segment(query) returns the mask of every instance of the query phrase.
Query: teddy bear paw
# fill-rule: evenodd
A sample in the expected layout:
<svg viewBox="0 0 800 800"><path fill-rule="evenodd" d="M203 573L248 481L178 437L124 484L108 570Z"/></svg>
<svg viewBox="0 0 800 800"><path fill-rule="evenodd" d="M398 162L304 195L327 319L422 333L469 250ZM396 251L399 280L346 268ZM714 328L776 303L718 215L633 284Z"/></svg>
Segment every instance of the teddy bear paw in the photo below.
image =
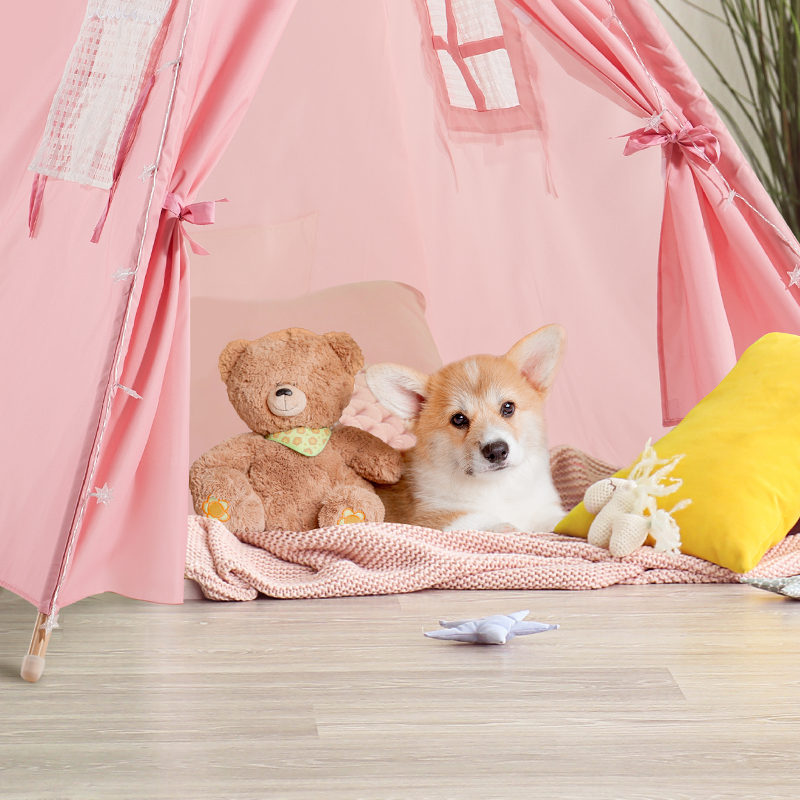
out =
<svg viewBox="0 0 800 800"><path fill-rule="evenodd" d="M234 533L254 532L263 531L265 527L264 507L259 497L253 493L242 498L232 499L227 499L218 492L209 496L201 505L200 513L208 518L217 520Z"/></svg>
<svg viewBox="0 0 800 800"><path fill-rule="evenodd" d="M326 527L367 522L383 522L385 514L384 506L376 494L369 490L359 487L345 485L333 489L328 495L318 515L318 523L320 527Z"/></svg>
<svg viewBox="0 0 800 800"><path fill-rule="evenodd" d="M366 521L366 516L365 512L359 510L355 510L351 508L345 508L336 522L337 525L362 523Z"/></svg>
<svg viewBox="0 0 800 800"><path fill-rule="evenodd" d="M201 506L202 515L207 518L216 520L222 523L228 522L231 518L229 502L223 498L217 498L214 494L210 494Z"/></svg>

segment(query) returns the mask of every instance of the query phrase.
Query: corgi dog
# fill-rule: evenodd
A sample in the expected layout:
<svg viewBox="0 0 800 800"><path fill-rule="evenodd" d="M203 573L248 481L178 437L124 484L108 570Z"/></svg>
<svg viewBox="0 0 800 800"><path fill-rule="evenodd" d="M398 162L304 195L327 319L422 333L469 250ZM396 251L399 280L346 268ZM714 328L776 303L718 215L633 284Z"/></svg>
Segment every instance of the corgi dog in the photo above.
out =
<svg viewBox="0 0 800 800"><path fill-rule="evenodd" d="M563 358L566 339L564 327L552 323L519 340L504 356L477 355L445 366L430 376L407 367L386 363L370 366L366 373L367 384L380 403L392 413L408 422L418 441L404 456L403 474L397 485L376 487L386 509L386 520L443 530L526 531L550 531L565 514L551 476L543 407Z"/></svg>

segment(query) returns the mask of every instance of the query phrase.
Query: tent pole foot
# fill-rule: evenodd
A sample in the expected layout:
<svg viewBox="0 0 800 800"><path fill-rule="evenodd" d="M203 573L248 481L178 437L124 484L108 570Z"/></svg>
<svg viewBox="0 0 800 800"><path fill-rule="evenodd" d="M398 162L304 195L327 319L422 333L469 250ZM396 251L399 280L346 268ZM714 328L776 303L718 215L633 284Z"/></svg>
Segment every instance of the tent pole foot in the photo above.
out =
<svg viewBox="0 0 800 800"><path fill-rule="evenodd" d="M21 671L21 677L28 682L33 683L37 682L43 673L45 664L45 656L50 636L50 632L43 627L47 620L47 615L39 612L36 621L28 653L23 659Z"/></svg>

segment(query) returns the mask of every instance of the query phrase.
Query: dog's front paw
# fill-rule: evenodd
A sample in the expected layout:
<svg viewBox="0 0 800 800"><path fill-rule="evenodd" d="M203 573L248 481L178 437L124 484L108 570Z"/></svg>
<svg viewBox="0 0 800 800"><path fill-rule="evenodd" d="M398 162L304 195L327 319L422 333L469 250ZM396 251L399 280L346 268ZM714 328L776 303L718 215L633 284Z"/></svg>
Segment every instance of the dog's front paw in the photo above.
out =
<svg viewBox="0 0 800 800"><path fill-rule="evenodd" d="M489 532L500 533L515 533L520 532L519 529L512 524L507 522L501 522L486 528L485 530Z"/></svg>

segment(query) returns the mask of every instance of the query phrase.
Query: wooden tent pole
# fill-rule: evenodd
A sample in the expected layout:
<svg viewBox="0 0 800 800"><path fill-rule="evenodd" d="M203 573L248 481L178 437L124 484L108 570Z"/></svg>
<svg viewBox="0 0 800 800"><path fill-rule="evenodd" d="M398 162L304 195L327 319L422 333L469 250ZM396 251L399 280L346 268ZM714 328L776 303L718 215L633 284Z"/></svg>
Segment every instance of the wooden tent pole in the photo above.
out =
<svg viewBox="0 0 800 800"><path fill-rule="evenodd" d="M46 614L39 612L36 621L28 653L23 659L21 671L21 677L28 682L33 683L37 682L43 673L45 662L45 656L51 632L45 627L48 618Z"/></svg>

